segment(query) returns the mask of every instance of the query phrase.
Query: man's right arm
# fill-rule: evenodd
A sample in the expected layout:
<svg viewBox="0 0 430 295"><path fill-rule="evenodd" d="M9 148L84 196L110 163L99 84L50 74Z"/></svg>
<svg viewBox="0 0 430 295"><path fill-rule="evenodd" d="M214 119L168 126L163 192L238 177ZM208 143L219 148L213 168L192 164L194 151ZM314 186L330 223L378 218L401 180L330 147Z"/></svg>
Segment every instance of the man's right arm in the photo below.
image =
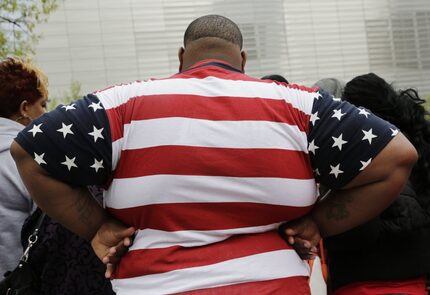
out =
<svg viewBox="0 0 430 295"><path fill-rule="evenodd" d="M61 106L37 119L19 133L11 147L11 152L23 181L32 197L36 202L46 213L71 231L92 242L93 248L100 259L110 254L110 247L125 249L130 245L135 229L123 224L108 214L89 193L87 187L91 185L103 186L107 184L112 174L112 144L110 124L107 112L102 105L98 97L94 95L89 95L67 106Z"/></svg>
<svg viewBox="0 0 430 295"><path fill-rule="evenodd" d="M128 227L110 216L98 203L91 195L87 189L83 187L72 186L56 179L40 167L18 143L13 142L11 149L11 153L15 161L22 179L30 193L32 197L43 211L74 233L91 242L93 249L98 257L106 263L111 262L103 258L112 256L115 260L115 254L124 254L131 243L131 238L136 230L132 227ZM106 273L106 277L110 277L114 269L113 265L108 265ZM120 253L111 253L111 248L115 248Z"/></svg>

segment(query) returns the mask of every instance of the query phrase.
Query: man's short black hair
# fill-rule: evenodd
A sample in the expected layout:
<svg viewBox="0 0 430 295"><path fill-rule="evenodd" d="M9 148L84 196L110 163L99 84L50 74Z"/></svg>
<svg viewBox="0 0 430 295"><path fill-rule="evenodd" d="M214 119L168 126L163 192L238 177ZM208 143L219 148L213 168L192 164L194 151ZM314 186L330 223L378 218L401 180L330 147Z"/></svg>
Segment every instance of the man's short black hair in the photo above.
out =
<svg viewBox="0 0 430 295"><path fill-rule="evenodd" d="M223 16L217 15L207 15L198 18L191 22L185 32L184 37L184 46L186 47L188 43L206 37L214 37L222 39L230 42L239 46L242 50L243 42L243 38L240 30L238 26L234 22L227 18Z"/></svg>

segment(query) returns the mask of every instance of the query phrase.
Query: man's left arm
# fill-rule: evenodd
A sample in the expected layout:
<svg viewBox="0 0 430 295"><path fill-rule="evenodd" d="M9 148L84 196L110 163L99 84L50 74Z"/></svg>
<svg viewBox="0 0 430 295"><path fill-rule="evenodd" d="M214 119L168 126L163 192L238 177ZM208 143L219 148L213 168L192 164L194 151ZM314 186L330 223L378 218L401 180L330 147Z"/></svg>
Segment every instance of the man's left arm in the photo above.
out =
<svg viewBox="0 0 430 295"><path fill-rule="evenodd" d="M19 144L14 141L11 147L11 153L17 165L18 170L22 179L30 194L41 209L47 213L51 217L70 230L87 240L92 238L100 227L107 219L107 215L105 211L92 196L85 187L73 187L52 177L36 163L33 159Z"/></svg>

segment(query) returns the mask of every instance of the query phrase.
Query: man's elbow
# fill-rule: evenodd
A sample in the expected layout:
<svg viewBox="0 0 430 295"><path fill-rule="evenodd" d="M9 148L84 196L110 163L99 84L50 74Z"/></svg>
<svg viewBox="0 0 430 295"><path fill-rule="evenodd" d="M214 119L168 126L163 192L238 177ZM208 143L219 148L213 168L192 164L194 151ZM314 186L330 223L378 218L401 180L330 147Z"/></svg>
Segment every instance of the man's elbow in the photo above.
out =
<svg viewBox="0 0 430 295"><path fill-rule="evenodd" d="M16 164L19 170L20 163L21 164L26 160L32 159L30 155L27 152L27 151L22 148L20 144L15 141L13 141L10 147L10 153Z"/></svg>
<svg viewBox="0 0 430 295"><path fill-rule="evenodd" d="M397 151L399 159L399 163L398 164L399 166L403 166L410 171L413 167L418 159L418 155L417 151L410 141L405 137L403 135L403 144L401 144Z"/></svg>
<svg viewBox="0 0 430 295"><path fill-rule="evenodd" d="M374 183L382 183L385 185L390 185L397 184L396 186L401 189L408 179L411 171L418 158L417 151L407 138L403 134L399 133L375 158L366 169L345 186L346 189Z"/></svg>
<svg viewBox="0 0 430 295"><path fill-rule="evenodd" d="M414 165L418 159L418 153L414 147L405 136L401 135L396 147L393 151L392 159L394 163L392 165L388 165L389 168L387 172L387 186L390 188L387 190L401 191L408 180L411 172ZM394 200L398 195L398 193L394 194Z"/></svg>

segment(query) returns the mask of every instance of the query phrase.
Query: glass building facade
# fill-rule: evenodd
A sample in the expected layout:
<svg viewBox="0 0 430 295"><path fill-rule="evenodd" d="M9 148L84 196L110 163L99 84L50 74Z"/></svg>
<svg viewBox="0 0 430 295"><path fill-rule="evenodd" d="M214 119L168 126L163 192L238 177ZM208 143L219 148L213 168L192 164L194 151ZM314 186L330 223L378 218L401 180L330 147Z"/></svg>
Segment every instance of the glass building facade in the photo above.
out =
<svg viewBox="0 0 430 295"><path fill-rule="evenodd" d="M357 75L374 72L395 83L396 88L415 87L424 95L430 95L430 0L299 0L150 0L64 0L46 23L39 25L38 30L43 36L37 47L35 60L50 78L50 92L55 96L60 96L68 90L72 80L82 84L82 93L90 92L113 84L156 77L164 77L175 73L178 69L177 52L182 43L183 33L190 21L204 14L220 14L229 17L239 25L244 35L244 49L248 52L249 58L246 69L247 73L258 77L268 74L282 74L292 83L311 85L320 78L335 77L347 81Z"/></svg>

